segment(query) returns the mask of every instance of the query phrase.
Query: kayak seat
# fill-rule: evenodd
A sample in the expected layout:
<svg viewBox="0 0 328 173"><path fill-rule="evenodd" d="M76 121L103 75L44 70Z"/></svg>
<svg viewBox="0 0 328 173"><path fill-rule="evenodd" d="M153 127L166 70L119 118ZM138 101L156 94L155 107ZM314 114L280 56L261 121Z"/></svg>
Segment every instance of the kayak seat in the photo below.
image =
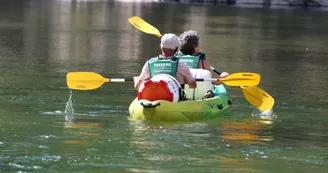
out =
<svg viewBox="0 0 328 173"><path fill-rule="evenodd" d="M211 81L200 81L198 82L197 83L197 87L194 89L188 87L190 86L186 85L184 91L188 99L197 100L201 100L206 94L209 91L214 92L212 91L213 85ZM190 71L192 75L195 79L212 78L211 74L208 70L202 69L190 69Z"/></svg>

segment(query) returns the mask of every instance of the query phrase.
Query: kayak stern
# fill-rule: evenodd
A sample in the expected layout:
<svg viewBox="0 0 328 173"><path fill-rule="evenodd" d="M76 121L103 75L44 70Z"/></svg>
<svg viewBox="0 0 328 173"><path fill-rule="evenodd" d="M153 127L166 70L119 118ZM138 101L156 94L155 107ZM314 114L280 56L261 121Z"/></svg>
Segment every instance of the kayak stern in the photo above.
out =
<svg viewBox="0 0 328 173"><path fill-rule="evenodd" d="M138 100L137 98L130 104L129 111L130 115L130 119L135 120L150 120L173 121L189 121L206 120L215 118L226 115L229 115L230 111L228 109L231 103L229 94L221 94L210 99L199 100L193 101L193 100L174 103L167 101L162 100L158 101L153 101L153 102L145 100Z"/></svg>

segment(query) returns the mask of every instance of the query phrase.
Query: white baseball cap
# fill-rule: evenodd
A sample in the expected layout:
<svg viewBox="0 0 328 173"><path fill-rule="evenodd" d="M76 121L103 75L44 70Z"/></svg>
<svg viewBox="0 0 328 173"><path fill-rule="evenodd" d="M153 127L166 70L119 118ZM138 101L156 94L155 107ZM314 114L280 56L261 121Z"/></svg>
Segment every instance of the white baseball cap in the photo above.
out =
<svg viewBox="0 0 328 173"><path fill-rule="evenodd" d="M175 34L169 33L168 34L164 34L161 39L161 47L174 50L179 46L179 39Z"/></svg>

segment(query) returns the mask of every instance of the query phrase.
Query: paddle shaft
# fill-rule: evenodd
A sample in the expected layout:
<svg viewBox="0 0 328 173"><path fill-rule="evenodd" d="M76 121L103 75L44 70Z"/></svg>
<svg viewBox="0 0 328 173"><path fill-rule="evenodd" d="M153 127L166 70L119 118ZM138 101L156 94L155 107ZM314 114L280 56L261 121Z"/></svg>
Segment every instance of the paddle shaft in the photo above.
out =
<svg viewBox="0 0 328 173"><path fill-rule="evenodd" d="M133 78L106 78L108 81L105 82L124 82L133 81ZM201 78L197 79L194 80L198 81L218 81L221 79L215 78Z"/></svg>
<svg viewBox="0 0 328 173"><path fill-rule="evenodd" d="M83 85L84 88L87 88L94 89L101 85L105 82L119 82L134 81L134 78L105 78L99 74L92 72L71 72L67 74L67 82L68 86L70 86L74 88L78 86ZM232 86L256 86L259 82L260 78L259 74L258 74L246 72L242 73L235 73L230 75L225 78L202 78L194 79L197 81L220 81L227 85ZM247 83L247 85L243 84Z"/></svg>
<svg viewBox="0 0 328 173"><path fill-rule="evenodd" d="M133 78L105 78L108 79L108 82L122 82L133 81Z"/></svg>
<svg viewBox="0 0 328 173"><path fill-rule="evenodd" d="M219 75L221 75L221 72L219 72L215 69L212 67L212 70Z"/></svg>

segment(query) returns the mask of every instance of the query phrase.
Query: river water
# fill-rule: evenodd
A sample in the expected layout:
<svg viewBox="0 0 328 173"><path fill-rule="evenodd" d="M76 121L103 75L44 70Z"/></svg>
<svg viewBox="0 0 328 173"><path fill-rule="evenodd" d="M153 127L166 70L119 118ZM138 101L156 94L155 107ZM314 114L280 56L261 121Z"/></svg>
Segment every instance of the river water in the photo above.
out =
<svg viewBox="0 0 328 173"><path fill-rule="evenodd" d="M240 8L215 5L194 5L170 3L97 2L43 1L2 1L0 8L0 166L0 172L164 172L242 172L285 173L290 172L305 173L310 172L321 173L328 172L328 120L327 115L328 93L326 89L328 82L328 31L327 12L317 10L301 9ZM127 19L135 15L139 16L158 28L163 33L172 32L178 34L190 29L197 30L201 37L201 48L212 65L220 71L234 72L247 71L259 73L262 77L259 87L273 96L276 102L272 112L267 114L259 113L245 99L240 89L233 87L227 87L233 99L232 115L212 122L172 122L132 121L128 120L128 106L137 94L131 83L106 83L100 88L90 91L70 91L66 85L66 73L73 71L89 71L96 72L106 77L130 77L138 75L145 61L159 52L159 38L141 32L128 23ZM67 124L65 117L73 121Z"/></svg>

